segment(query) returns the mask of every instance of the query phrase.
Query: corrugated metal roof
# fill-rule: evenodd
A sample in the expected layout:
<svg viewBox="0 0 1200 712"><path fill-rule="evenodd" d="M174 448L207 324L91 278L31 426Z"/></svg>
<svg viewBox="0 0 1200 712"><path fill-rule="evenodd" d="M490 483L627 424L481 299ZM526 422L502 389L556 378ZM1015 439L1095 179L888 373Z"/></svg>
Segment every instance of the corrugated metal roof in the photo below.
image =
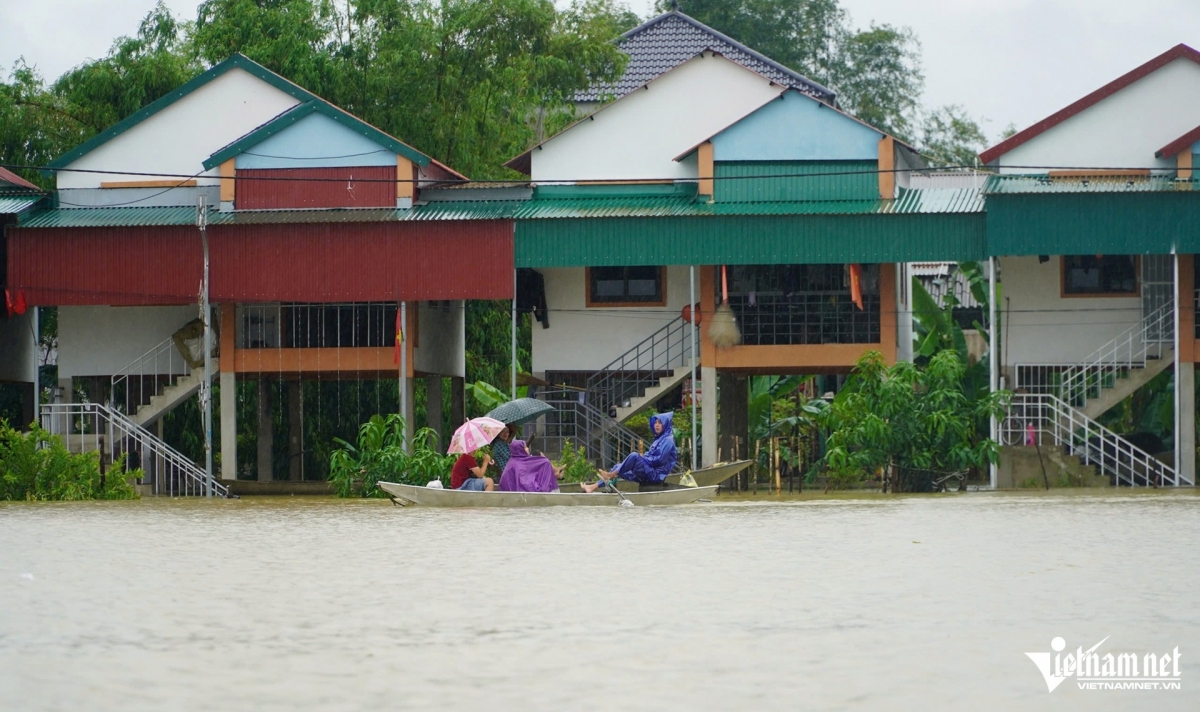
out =
<svg viewBox="0 0 1200 712"><path fill-rule="evenodd" d="M957 214L979 213L983 211L983 196L976 190L903 191L897 200L764 201L731 203L707 203L682 195L643 195L536 198L531 200L439 201L404 209L263 210L259 211L209 212L209 225L254 224L372 223L398 221L534 220L612 218L724 217L745 216L888 215ZM195 208L188 206L170 207L106 207L41 210L26 216L20 226L31 228L76 227L169 226L195 224Z"/></svg>
<svg viewBox="0 0 1200 712"><path fill-rule="evenodd" d="M641 86L706 50L712 50L731 60L786 86L828 103L833 101L835 95L832 91L702 23L678 11L672 11L654 18L624 34L619 42L619 48L629 57L622 77L613 85L597 85L576 94L575 102L597 101L606 96L620 97Z"/></svg>
<svg viewBox="0 0 1200 712"><path fill-rule="evenodd" d="M1025 194L1100 193L1134 193L1192 191L1200 188L1200 179L1179 180L1171 176L1063 176L1033 175L998 175L990 177L984 189L984 195Z"/></svg>
<svg viewBox="0 0 1200 712"><path fill-rule="evenodd" d="M0 195L0 214L18 214L32 207L44 197L40 195Z"/></svg>
<svg viewBox="0 0 1200 712"><path fill-rule="evenodd" d="M196 224L196 207L171 207L109 207L66 209L49 209L37 211L26 216L20 222L21 228L96 227L176 226Z"/></svg>

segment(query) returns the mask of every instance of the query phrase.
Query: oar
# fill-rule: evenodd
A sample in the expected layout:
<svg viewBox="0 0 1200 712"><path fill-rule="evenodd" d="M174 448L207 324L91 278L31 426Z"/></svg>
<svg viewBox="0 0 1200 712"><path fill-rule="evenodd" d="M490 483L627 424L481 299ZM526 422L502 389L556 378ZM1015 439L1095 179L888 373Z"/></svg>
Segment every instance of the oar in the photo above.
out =
<svg viewBox="0 0 1200 712"><path fill-rule="evenodd" d="M621 499L620 507L631 507L635 506L633 502L627 499L623 493L616 487L615 480L606 481L606 486L613 490Z"/></svg>

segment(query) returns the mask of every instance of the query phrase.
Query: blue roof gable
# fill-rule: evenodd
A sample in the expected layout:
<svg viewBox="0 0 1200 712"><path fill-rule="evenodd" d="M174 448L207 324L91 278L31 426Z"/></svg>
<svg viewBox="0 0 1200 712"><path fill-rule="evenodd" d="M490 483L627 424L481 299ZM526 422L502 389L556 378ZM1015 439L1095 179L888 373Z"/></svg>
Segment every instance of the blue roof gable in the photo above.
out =
<svg viewBox="0 0 1200 712"><path fill-rule="evenodd" d="M312 112L238 155L238 168L250 169L313 168L336 167L393 166L397 163L396 152L322 113Z"/></svg>
<svg viewBox="0 0 1200 712"><path fill-rule="evenodd" d="M713 160L718 161L805 161L878 160L878 143L886 134L827 105L794 91L787 91L778 100L770 102L713 137Z"/></svg>

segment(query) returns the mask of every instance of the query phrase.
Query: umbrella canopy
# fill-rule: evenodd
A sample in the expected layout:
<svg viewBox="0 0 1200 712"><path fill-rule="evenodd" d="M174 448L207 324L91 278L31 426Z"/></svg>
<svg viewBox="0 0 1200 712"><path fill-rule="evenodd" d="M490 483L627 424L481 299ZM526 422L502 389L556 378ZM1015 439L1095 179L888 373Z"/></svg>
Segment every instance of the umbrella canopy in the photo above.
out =
<svg viewBox="0 0 1200 712"><path fill-rule="evenodd" d="M453 435L450 445L447 452L453 454L466 454L471 453L491 443L494 438L506 427L505 422L488 417L480 417L468 421L458 428Z"/></svg>
<svg viewBox="0 0 1200 712"><path fill-rule="evenodd" d="M544 414L555 410L553 406L537 399L525 397L517 399L501 405L489 412L487 416L511 425L519 425L531 421Z"/></svg>

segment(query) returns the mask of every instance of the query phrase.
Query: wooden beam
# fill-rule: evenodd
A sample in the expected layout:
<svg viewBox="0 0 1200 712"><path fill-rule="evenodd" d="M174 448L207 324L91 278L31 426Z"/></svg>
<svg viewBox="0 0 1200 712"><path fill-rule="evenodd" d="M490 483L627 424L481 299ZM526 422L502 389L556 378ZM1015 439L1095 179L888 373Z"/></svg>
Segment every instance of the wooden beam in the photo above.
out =
<svg viewBox="0 0 1200 712"><path fill-rule="evenodd" d="M219 309L219 369L223 372L235 372L236 334L236 305L232 303L221 303Z"/></svg>
<svg viewBox="0 0 1200 712"><path fill-rule="evenodd" d="M359 374L377 374L372 377L395 377L399 368L393 362L394 349L390 347L364 347L360 348L290 348L236 349L233 369L236 373L255 374L279 374L284 377L293 376L300 374L318 377L344 374L348 377L357 378ZM410 376L414 375L411 340L408 344L409 353L407 365Z"/></svg>
<svg viewBox="0 0 1200 712"><path fill-rule="evenodd" d="M699 195L714 197L714 176L715 166L713 154L713 146L709 140L699 145L697 152L698 159Z"/></svg>
<svg viewBox="0 0 1200 712"><path fill-rule="evenodd" d="M897 317L896 294L896 274L898 265L887 263L879 264L880 318L880 350L886 362L890 365L894 365L897 357Z"/></svg>
<svg viewBox="0 0 1200 712"><path fill-rule="evenodd" d="M878 168L879 172L878 177L879 190L881 199L889 200L895 198L895 140L890 136L884 136L880 141L878 147Z"/></svg>
<svg viewBox="0 0 1200 712"><path fill-rule="evenodd" d="M220 165L219 172L221 177L220 184L220 202L226 202L230 203L235 202L236 186L235 176L236 172L235 158L231 158Z"/></svg>
<svg viewBox="0 0 1200 712"><path fill-rule="evenodd" d="M158 180L118 181L102 181L100 185L101 189L142 188L163 188L186 187L195 187L197 183L196 179L163 179Z"/></svg>
<svg viewBox="0 0 1200 712"><path fill-rule="evenodd" d="M1195 304L1194 255L1179 255L1179 272L1177 302L1179 306L1180 352L1180 362L1195 362L1196 353L1195 326L1196 309Z"/></svg>
<svg viewBox="0 0 1200 712"><path fill-rule="evenodd" d="M1191 147L1187 147L1177 155L1177 178L1190 180L1193 175L1193 156Z"/></svg>
<svg viewBox="0 0 1200 712"><path fill-rule="evenodd" d="M415 200L416 194L416 172L414 168L414 164L408 159L403 156L397 155L397 171L396 196L398 200L403 199Z"/></svg>

